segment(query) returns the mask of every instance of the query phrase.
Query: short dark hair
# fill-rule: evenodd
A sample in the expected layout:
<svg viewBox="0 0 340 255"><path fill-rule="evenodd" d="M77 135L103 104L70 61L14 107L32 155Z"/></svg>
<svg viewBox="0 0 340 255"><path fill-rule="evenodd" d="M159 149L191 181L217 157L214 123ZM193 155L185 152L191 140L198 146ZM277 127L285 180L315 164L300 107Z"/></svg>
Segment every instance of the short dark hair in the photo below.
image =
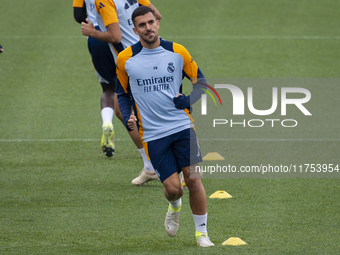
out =
<svg viewBox="0 0 340 255"><path fill-rule="evenodd" d="M154 15L155 19L156 17L154 10L149 7L145 6L138 6L140 7L136 8L132 14L132 20L134 24L135 22L135 18L138 16L142 16L150 12Z"/></svg>

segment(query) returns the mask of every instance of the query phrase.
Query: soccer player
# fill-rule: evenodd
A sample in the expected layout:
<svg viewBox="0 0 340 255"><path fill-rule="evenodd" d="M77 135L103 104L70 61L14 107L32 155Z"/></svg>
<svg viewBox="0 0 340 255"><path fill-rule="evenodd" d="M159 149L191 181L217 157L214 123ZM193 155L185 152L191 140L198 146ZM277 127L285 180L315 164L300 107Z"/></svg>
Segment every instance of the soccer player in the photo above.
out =
<svg viewBox="0 0 340 255"><path fill-rule="evenodd" d="M0 44L0 53L2 53L4 51L2 46Z"/></svg>
<svg viewBox="0 0 340 255"><path fill-rule="evenodd" d="M158 19L161 19L161 15L155 7L151 4L149 0L133 0L129 1L117 0L91 0L94 4L96 19L100 28L101 29L95 29L95 24L90 19L86 19L86 22L82 22L82 34L108 43L111 51L111 56L117 57L118 52L138 41L139 37L133 32L133 25L131 21L131 14L140 4L148 6L154 9L157 14ZM152 180L159 180L145 152L137 130L128 133L134 142L143 159L144 165L143 169L138 177L132 180L132 184L137 185L142 185ZM122 122L122 117L118 105L116 93L114 93L114 113ZM116 75L114 63L107 63L107 66L112 74ZM103 134L106 135L105 130L113 131L112 121L110 122L107 130L104 124Z"/></svg>
<svg viewBox="0 0 340 255"><path fill-rule="evenodd" d="M132 20L134 24L134 32L140 36L140 41L119 53L116 63L118 83L117 84L119 105L125 126L129 130L138 129L145 149L164 187L164 193L169 205L164 224L168 236L175 236L179 226L179 218L182 202L183 188L178 174L182 171L189 191L190 206L192 211L196 230L195 234L198 245L204 247L214 246L207 235L207 200L205 190L201 182L200 173L195 171L197 164L202 161L192 119L189 110L191 105L198 100L203 92L200 88L206 88L204 76L187 50L181 45L161 39L158 35L159 23L152 9L141 6L132 13ZM194 89L188 97L180 93L183 75L191 79ZM136 116L130 112L131 96L134 100L133 105Z"/></svg>
<svg viewBox="0 0 340 255"><path fill-rule="evenodd" d="M111 70L115 67L115 62L108 44L104 42L88 35L87 43L88 41L88 49L90 53L97 77L102 87L103 92L100 99L101 107L101 115L103 123L102 126L102 135L101 146L103 151L106 156L111 157L114 153L114 138L112 121L114 113L114 97L116 81L116 73ZM79 23L85 22L87 18L92 23L95 30L100 30L95 16L96 12L94 0L73 0L74 19Z"/></svg>

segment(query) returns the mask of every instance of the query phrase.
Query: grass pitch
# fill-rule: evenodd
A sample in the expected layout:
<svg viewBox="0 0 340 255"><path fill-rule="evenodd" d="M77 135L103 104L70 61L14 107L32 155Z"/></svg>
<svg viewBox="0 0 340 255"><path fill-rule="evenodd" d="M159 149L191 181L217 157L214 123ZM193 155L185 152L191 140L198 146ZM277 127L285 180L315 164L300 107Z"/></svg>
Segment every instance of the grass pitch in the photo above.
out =
<svg viewBox="0 0 340 255"><path fill-rule="evenodd" d="M338 178L205 178L203 182L208 196L218 190L225 190L234 197L226 200L208 199L208 230L215 247L204 249L195 245L193 220L188 203L188 191L184 193L179 232L175 238L166 236L163 225L167 206L161 183L153 182L141 187L132 186L131 181L142 168L142 160L122 125L115 118L116 152L113 158L106 158L100 150L101 124L99 100L101 93L86 46L86 38L81 35L80 26L73 19L71 1L59 1L56 5L45 1L14 1L4 0L1 5L7 7L0 16L0 43L4 48L0 60L0 254L337 254L340 248L338 234L340 224ZM271 1L267 0L253 1L167 1L153 0L154 4L163 15L160 32L162 37L186 45L207 78L339 78L340 28L338 14L339 4L336 0L316 1ZM264 160L278 164L287 163L339 163L339 115L330 115L330 108L338 106L337 87L325 87L312 92L311 106L313 115L304 128L292 130L284 134L289 141L266 141L264 132L233 129L228 130L231 139L220 152L226 159L224 164L249 162L254 164ZM243 246L221 246L222 242L235 235L248 243ZM200 143L204 154L212 150L203 139ZM267 132L271 139L282 137L275 133ZM259 141L240 141L245 138L257 137ZM312 159L309 155L320 162L301 162ZM328 122L320 122L325 116Z"/></svg>

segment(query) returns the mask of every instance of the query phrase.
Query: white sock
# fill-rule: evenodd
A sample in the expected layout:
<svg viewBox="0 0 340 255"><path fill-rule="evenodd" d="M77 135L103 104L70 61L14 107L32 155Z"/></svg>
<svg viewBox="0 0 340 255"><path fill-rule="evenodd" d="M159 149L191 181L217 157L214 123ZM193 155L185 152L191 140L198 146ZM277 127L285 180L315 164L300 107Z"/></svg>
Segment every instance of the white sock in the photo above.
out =
<svg viewBox="0 0 340 255"><path fill-rule="evenodd" d="M204 215L195 215L193 214L194 221L195 225L196 231L204 233L207 233L207 213Z"/></svg>
<svg viewBox="0 0 340 255"><path fill-rule="evenodd" d="M180 207L181 205L181 198L178 199L172 202L170 200L169 202L172 208L172 209L176 209Z"/></svg>
<svg viewBox="0 0 340 255"><path fill-rule="evenodd" d="M103 124L102 126L104 126L105 123L109 121L110 122L112 123L112 121L114 113L114 109L110 107L106 107L101 110L101 113Z"/></svg>
<svg viewBox="0 0 340 255"><path fill-rule="evenodd" d="M140 153L142 157L144 164L144 169L148 172L154 174L154 169L151 163L148 159L145 151L143 147L142 149L138 149L138 150Z"/></svg>

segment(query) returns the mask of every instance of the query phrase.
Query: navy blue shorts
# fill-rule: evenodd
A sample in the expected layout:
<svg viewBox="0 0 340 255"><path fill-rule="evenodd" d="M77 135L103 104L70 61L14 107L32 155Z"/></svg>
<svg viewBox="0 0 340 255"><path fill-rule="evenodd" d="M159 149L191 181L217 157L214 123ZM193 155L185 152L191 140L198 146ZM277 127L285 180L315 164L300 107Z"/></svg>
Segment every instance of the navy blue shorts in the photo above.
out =
<svg viewBox="0 0 340 255"><path fill-rule="evenodd" d="M95 69L100 76L106 80L106 82L110 83L115 84L116 80L116 67L113 55L107 42L102 41L92 37L88 37L88 49L91 55L93 64ZM99 30L98 26L96 29ZM98 81L102 82L100 79Z"/></svg>
<svg viewBox="0 0 340 255"><path fill-rule="evenodd" d="M145 143L148 155L153 166L157 174L162 182L176 172L181 173L181 168L186 167L193 165L202 161L201 154L195 131L193 128L190 128L166 137Z"/></svg>

